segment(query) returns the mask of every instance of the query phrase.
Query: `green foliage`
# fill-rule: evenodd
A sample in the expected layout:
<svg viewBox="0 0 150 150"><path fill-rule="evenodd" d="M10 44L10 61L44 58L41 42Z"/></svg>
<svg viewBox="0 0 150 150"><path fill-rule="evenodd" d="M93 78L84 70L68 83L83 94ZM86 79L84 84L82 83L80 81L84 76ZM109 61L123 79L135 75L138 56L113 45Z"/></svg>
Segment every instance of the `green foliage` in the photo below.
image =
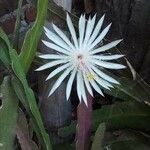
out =
<svg viewBox="0 0 150 150"><path fill-rule="evenodd" d="M62 144L58 144L53 146L53 150L75 150L75 145L73 145L68 143L64 143Z"/></svg>
<svg viewBox="0 0 150 150"><path fill-rule="evenodd" d="M1 86L2 102L2 106L0 108L0 149L3 150L13 150L14 145L15 133L16 125L18 113L18 100L13 90L12 86L10 82L10 78L9 77L5 77L3 82Z"/></svg>
<svg viewBox="0 0 150 150"><path fill-rule="evenodd" d="M150 121L150 108L148 105L142 104L138 102L129 101L125 101L127 102L116 103L112 105L108 105L104 106L100 109L94 110L93 113L93 118L92 122L93 126L93 131L95 131L99 125L100 123L105 122L109 130L110 129L123 129L128 128L140 130L145 131L150 131L150 125L149 127ZM59 134L63 136L66 135L68 135L72 133L75 133L75 129L76 123L74 122L68 126L61 129L60 128ZM71 131L73 132L70 132Z"/></svg>
<svg viewBox="0 0 150 150"><path fill-rule="evenodd" d="M17 77L13 76L11 82L18 98L26 109L31 118L33 125L35 131L39 139L43 144L44 149L50 150L51 149L51 145L49 137L45 130L43 123L34 94L31 88L30 88L26 79L26 74L32 62L36 52L38 43L39 40L42 32L42 30L46 16L48 3L48 0L39 0L38 2L37 13L37 17L35 22L33 26L28 32L24 41L24 43L19 57L16 51L17 50L13 50L11 45L6 34L4 33L2 29L0 29L0 58L1 60L7 68L11 64L12 69ZM22 0L20 0L18 4L18 11L14 37L14 45L16 49L17 47L17 42L19 34L19 29L20 17Z"/></svg>
<svg viewBox="0 0 150 150"><path fill-rule="evenodd" d="M149 127L150 119L150 107L144 104L143 104L136 102L123 102L121 103L116 103L112 105L104 106L100 109L94 111L93 114L93 129L95 130L101 122L106 122L107 127L110 129L120 129L129 128L141 130L146 131L150 131L150 125Z"/></svg>
<svg viewBox="0 0 150 150"><path fill-rule="evenodd" d="M22 67L18 56L15 50L11 50L10 53L10 55L12 63L12 67L14 72L20 81L23 87L23 88L25 95L27 104L28 103L31 113L32 114L31 119L33 119L33 121L37 126L39 128L35 128L36 133L38 133L43 140L46 149L49 150L51 149L51 145L50 140L48 135L45 131L43 123L41 117L36 100L34 94L32 90L29 86L27 82L26 77L25 75Z"/></svg>
<svg viewBox="0 0 150 150"><path fill-rule="evenodd" d="M43 28L45 19L46 19L48 3L48 0L40 0L38 1L37 10L37 17L35 22L33 26L27 33L21 50L20 57L20 61L22 65L22 67L25 73L27 73L33 60L34 59L38 44L40 37L42 33Z"/></svg>
<svg viewBox="0 0 150 150"><path fill-rule="evenodd" d="M10 64L10 59L9 54L10 44L7 36L3 30L2 29L1 27L0 30L0 59L3 63L6 68L9 68Z"/></svg>
<svg viewBox="0 0 150 150"><path fill-rule="evenodd" d="M147 85L139 76L138 79L134 80L130 79L126 77L122 77L122 78L115 77L120 83L120 85L115 85L114 84L115 88L112 88L111 91L105 90L106 93L113 96L117 97L123 100L135 100L140 102L144 102L148 101L149 103L150 99L150 89L149 85Z"/></svg>
<svg viewBox="0 0 150 150"><path fill-rule="evenodd" d="M18 55L16 51L17 50L13 50L8 38L4 32L0 27L0 59L4 66L8 69L14 71L14 73L4 79L1 89L3 104L0 108L0 149L5 150L9 150L13 149L14 139L16 134L21 147L23 150L30 149L37 150L38 148L36 144L32 140L32 136L30 136L28 124L23 112L19 112L19 116L17 124L17 129L15 134L18 105L18 99L20 100L29 116L33 127L35 131L39 141L43 144L43 148L47 150L51 150L52 148L49 137L45 130L41 116L35 97L33 90L29 86L26 75L33 61L41 34L46 16L48 4L48 0L39 0L37 10L37 17L35 22L32 28L27 32L21 51L22 52ZM146 138L145 134L138 135L132 131L129 132L125 131L126 135L120 139L112 139L108 141L104 141L104 134L106 130L105 123L108 130L128 129L137 130L149 133L150 129L149 125L150 123L150 107L144 103L150 103L150 88L138 75L136 80L129 79L128 77L119 78L115 76L116 79L120 81L121 85L115 85L115 88L110 91L104 91L108 94L126 101L119 103L115 103L111 105L104 106L100 109L94 110L92 123L93 127L93 131L96 131L95 136L93 140L92 146L92 150L102 150L100 149L109 150L145 150L150 149L149 143L148 136ZM17 49L18 42L19 36L19 30L20 18L21 6L22 0L20 0L18 6L18 11L15 31L14 38L14 42L13 46ZM59 135L64 136L64 137L75 133L76 124L74 121L70 126L63 128L59 130ZM65 12L59 8L51 2L52 7L51 5L48 9L50 12L58 16L65 21ZM53 148L55 150L63 149L68 150L74 149L74 147L68 143L58 145L54 145ZM77 28L77 17L73 16L73 21Z"/></svg>
<svg viewBox="0 0 150 150"><path fill-rule="evenodd" d="M143 143L139 143L141 142L134 140L136 141L132 140L134 141L130 140L125 140L127 141L119 141L107 146L106 146L104 150L149 150L150 148L149 146Z"/></svg>
<svg viewBox="0 0 150 150"><path fill-rule="evenodd" d="M10 47L11 49L11 45L7 36L4 31L3 31L1 27L0 28L0 38L5 41L5 42L9 51ZM7 51L7 53L8 53L8 52Z"/></svg>
<svg viewBox="0 0 150 150"><path fill-rule="evenodd" d="M28 104L26 100L25 92L24 91L23 86L16 76L12 76L11 80L13 88L14 88L14 92L15 91L18 98L21 102L25 108L28 113L30 113L30 109Z"/></svg>
<svg viewBox="0 0 150 150"><path fill-rule="evenodd" d="M121 131L117 131L115 132L119 132L117 136L115 136L110 133L105 133L110 135L109 140L105 141L104 146L104 150L109 150L107 149L112 150L149 150L150 148L150 143L149 145L150 139L147 135L146 135L137 131L131 130L119 130Z"/></svg>
<svg viewBox="0 0 150 150"><path fill-rule="evenodd" d="M18 6L16 20L14 32L13 39L13 47L16 49L18 49L19 41L19 31L21 20L21 15L22 9L21 8L23 1L24 0L19 0L18 2Z"/></svg>
<svg viewBox="0 0 150 150"><path fill-rule="evenodd" d="M103 146L104 135L105 133L106 128L105 123L101 123L96 131L92 145L92 146L91 150L103 150L102 146Z"/></svg>

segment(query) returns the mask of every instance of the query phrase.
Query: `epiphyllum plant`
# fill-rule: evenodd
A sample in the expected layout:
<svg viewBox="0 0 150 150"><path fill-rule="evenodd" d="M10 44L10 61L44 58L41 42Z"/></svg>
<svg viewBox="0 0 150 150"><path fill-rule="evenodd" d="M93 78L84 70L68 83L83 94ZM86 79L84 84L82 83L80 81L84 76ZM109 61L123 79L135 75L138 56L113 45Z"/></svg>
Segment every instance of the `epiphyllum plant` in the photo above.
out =
<svg viewBox="0 0 150 150"><path fill-rule="evenodd" d="M110 87L113 87L112 83L119 84L119 82L114 79L103 72L103 68L114 69L122 69L126 67L120 64L107 62L116 59L123 57L123 55L105 55L101 53L104 52L114 47L123 40L117 40L110 43L104 46L98 47L98 45L103 39L109 30L111 25L110 23L100 34L100 30L104 19L104 15L100 20L95 27L96 14L92 19L90 17L87 22L86 21L85 16L81 16L79 20L79 38L77 38L76 33L71 20L67 13L67 23L73 42L71 42L67 36L55 25L53 23L53 28L56 34L44 27L45 33L52 42L46 41L42 41L46 46L56 51L56 54L45 54L38 56L43 59L54 60L38 68L37 71L39 71L56 66L58 67L49 74L46 80L50 79L59 73L62 72L62 73L50 91L49 96L55 91L67 76L70 76L67 84L66 93L67 101L70 95L73 82L76 77L77 85L77 92L80 102L83 100L87 106L87 102L86 89L93 96L92 88L96 90L99 94L103 95L100 86L107 89L110 89Z"/></svg>
<svg viewBox="0 0 150 150"><path fill-rule="evenodd" d="M115 79L105 73L104 73L103 69L122 69L126 67L120 64L108 62L108 61L117 59L123 57L123 55L109 55L104 54L104 52L114 47L123 40L117 40L103 46L99 46L99 44L104 38L110 28L111 24L108 25L105 29L100 32L104 18L104 15L95 26L96 14L93 18L89 18L86 23L85 15L81 15L79 22L79 37L77 37L76 32L73 25L71 19L67 13L67 24L71 35L72 41L55 25L53 23L53 28L55 33L45 28L44 28L46 36L53 42L46 41L42 41L46 46L56 51L56 54L45 54L38 56L41 58L51 60L50 62L38 68L37 71L39 71L56 66L58 67L51 72L48 76L46 80L50 79L59 73L62 73L57 80L50 91L49 96L55 91L67 76L69 76L66 89L66 95L67 101L70 96L71 91L73 82L75 79L77 82L77 94L80 102L83 100L87 107L83 106L84 104L79 104L78 113L78 120L83 120L78 122L79 127L82 126L78 132L80 134L87 129L87 132L89 132L90 126L90 122L85 122L90 119L85 118L80 118L80 116L85 116L90 118L90 113L87 112L92 108L91 101L89 107L88 99L89 95L93 96L93 92L92 89L95 89L99 94L103 95L100 87L108 89L113 88L113 84L120 84ZM82 135L77 136L83 139L78 142L84 141L87 135L86 132L83 138ZM77 150L78 149L86 149L85 146L78 146ZM84 143L80 145L87 144ZM82 110L84 113L83 115Z"/></svg>

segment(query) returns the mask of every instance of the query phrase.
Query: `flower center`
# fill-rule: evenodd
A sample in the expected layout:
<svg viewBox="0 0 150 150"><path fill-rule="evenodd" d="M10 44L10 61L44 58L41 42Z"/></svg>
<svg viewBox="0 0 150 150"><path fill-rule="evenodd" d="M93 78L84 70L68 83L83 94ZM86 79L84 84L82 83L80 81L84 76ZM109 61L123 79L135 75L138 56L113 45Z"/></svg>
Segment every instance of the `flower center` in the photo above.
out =
<svg viewBox="0 0 150 150"><path fill-rule="evenodd" d="M80 60L81 58L82 60L84 56L81 54L80 54L76 57Z"/></svg>
<svg viewBox="0 0 150 150"><path fill-rule="evenodd" d="M85 56L82 54L78 54L77 57L77 65L79 70L80 70L85 74L86 74L87 77L89 81L93 80L95 77L95 75L91 74L88 69L86 62L86 56Z"/></svg>
<svg viewBox="0 0 150 150"><path fill-rule="evenodd" d="M84 56L82 54L78 54L77 56L78 68L83 71L87 71L84 69L86 69L85 60Z"/></svg>

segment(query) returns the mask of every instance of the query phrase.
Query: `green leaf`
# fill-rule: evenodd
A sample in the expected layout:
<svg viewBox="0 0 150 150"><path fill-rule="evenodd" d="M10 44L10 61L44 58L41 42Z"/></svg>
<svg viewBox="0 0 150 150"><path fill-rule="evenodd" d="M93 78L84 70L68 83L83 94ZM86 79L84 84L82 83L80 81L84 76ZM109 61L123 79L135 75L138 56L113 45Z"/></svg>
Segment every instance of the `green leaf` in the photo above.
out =
<svg viewBox="0 0 150 150"><path fill-rule="evenodd" d="M2 104L2 106L0 108L0 149L3 150L12 150L14 146L15 134L16 136L15 131L17 119L18 101L18 100L14 92L10 82L10 78L9 77L5 77L3 82L1 86Z"/></svg>
<svg viewBox="0 0 150 150"><path fill-rule="evenodd" d="M76 127L76 121L72 121L70 125L65 127L60 128L58 131L59 136L64 137L66 137L70 135L75 133Z"/></svg>
<svg viewBox="0 0 150 150"><path fill-rule="evenodd" d="M27 82L26 77L23 70L18 56L16 51L15 50L11 50L10 53L11 58L12 62L12 67L14 72L22 84L22 86L23 86L26 98L28 104L31 112L33 116L32 119L34 118L33 123L37 124L37 125L39 129L39 132L36 127L35 129L37 133L39 133L43 139L44 145L45 143L45 147L47 150L51 150L51 145L49 137L45 130L42 120L41 115L38 108L34 94L32 90L29 86Z"/></svg>
<svg viewBox="0 0 150 150"><path fill-rule="evenodd" d="M93 117L92 123L93 127L93 131L95 131L99 125L101 123L105 122L109 130L110 129L135 129L145 131L150 131L150 125L149 127L150 121L150 108L148 105L134 101L125 101L127 102L116 103L109 105L104 106L100 109L94 110L92 119ZM69 126L59 129L59 133L61 137L62 134L62 136L75 133L76 122L72 122Z"/></svg>
<svg viewBox="0 0 150 150"><path fill-rule="evenodd" d="M28 113L30 114L30 109L26 99L26 97L23 86L20 81L16 76L12 76L11 80L12 84L13 87L16 94L18 98L21 102L25 108Z"/></svg>
<svg viewBox="0 0 150 150"><path fill-rule="evenodd" d="M102 146L105 132L106 128L105 123L101 123L98 128L95 134L94 139L93 141L91 150L102 150L103 149Z"/></svg>
<svg viewBox="0 0 150 150"><path fill-rule="evenodd" d="M21 50L20 57L20 61L22 64L23 69L25 73L27 73L29 68L30 68L30 66L35 56L37 48L43 28L45 19L46 19L48 3L48 0L38 0L37 11L37 17L35 22L33 26L27 33Z"/></svg>
<svg viewBox="0 0 150 150"><path fill-rule="evenodd" d="M148 136L143 134L143 133L138 132L133 130L123 130L123 131L121 130L117 136L114 136L110 137L109 135L109 139L105 141L104 150L121 150L119 149L124 150L146 150L150 149L150 143L149 145L150 140ZM112 133L111 134L112 136Z"/></svg>
<svg viewBox="0 0 150 150"><path fill-rule="evenodd" d="M11 47L11 45L9 41L8 37L5 33L1 27L0 28L0 38L4 40L5 41L7 46L8 46L8 49L12 48Z"/></svg>
<svg viewBox="0 0 150 150"><path fill-rule="evenodd" d="M114 89L113 87L110 91L106 90L105 91L106 93L115 97L122 98L120 99L127 100L135 100L141 102L146 102L146 101L150 102L150 89L149 85L148 85L140 78L139 78L135 80L134 80L124 77L120 78L117 78L117 79L120 83L120 85L114 85Z"/></svg>
<svg viewBox="0 0 150 150"><path fill-rule="evenodd" d="M150 125L149 127L150 119L150 107L147 105L137 102L130 101L128 102L116 103L112 105L103 106L101 109L98 109L93 112L93 126L94 130L97 128L100 123L105 122L108 128L111 129L119 129L128 128L140 130L145 131L150 131Z"/></svg>
<svg viewBox="0 0 150 150"><path fill-rule="evenodd" d="M19 31L21 20L21 14L22 8L21 8L23 0L19 0L18 2L18 6L16 20L14 32L13 37L13 47L14 49L18 49L19 39Z"/></svg>
<svg viewBox="0 0 150 150"><path fill-rule="evenodd" d="M104 150L149 150L150 148L150 146L147 145L143 143L141 143L138 141L126 140L128 141L120 141L112 144L108 146L106 146Z"/></svg>
<svg viewBox="0 0 150 150"><path fill-rule="evenodd" d="M14 76L13 76L11 80L12 84L17 96L18 96L18 98L23 105L26 110L28 114L31 118L30 120L30 124L31 128L30 126L29 130L33 130L31 129L34 128L34 130L36 133L40 141L41 139L42 141L42 136L40 135L40 131L38 126L39 125L35 123L37 122L33 120L35 120L33 115L30 109L29 104L27 101L27 98L25 93L24 88L22 84L18 78Z"/></svg>
<svg viewBox="0 0 150 150"><path fill-rule="evenodd" d="M65 143L61 144L57 144L53 146L53 150L75 150L75 145L71 145L70 143Z"/></svg>
<svg viewBox="0 0 150 150"><path fill-rule="evenodd" d="M5 67L8 68L10 65L10 60L8 54L8 49L4 41L0 38L0 59Z"/></svg>
<svg viewBox="0 0 150 150"><path fill-rule="evenodd" d="M0 30L0 60L2 61L6 68L9 68L10 64L10 59L9 52L10 44L7 36L3 30L2 29L1 27Z"/></svg>

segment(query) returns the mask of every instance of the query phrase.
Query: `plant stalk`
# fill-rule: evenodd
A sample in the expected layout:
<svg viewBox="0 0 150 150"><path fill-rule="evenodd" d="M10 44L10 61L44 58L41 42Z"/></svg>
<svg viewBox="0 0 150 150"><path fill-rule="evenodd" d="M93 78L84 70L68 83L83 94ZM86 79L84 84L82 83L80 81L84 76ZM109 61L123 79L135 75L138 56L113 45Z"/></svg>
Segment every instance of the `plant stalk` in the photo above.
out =
<svg viewBox="0 0 150 150"><path fill-rule="evenodd" d="M93 97L91 95L87 94L87 100L88 106L86 106L84 102L80 103L79 104L77 108L77 119L76 136L76 150L89 150L90 145L90 141L92 125L92 103Z"/></svg>

